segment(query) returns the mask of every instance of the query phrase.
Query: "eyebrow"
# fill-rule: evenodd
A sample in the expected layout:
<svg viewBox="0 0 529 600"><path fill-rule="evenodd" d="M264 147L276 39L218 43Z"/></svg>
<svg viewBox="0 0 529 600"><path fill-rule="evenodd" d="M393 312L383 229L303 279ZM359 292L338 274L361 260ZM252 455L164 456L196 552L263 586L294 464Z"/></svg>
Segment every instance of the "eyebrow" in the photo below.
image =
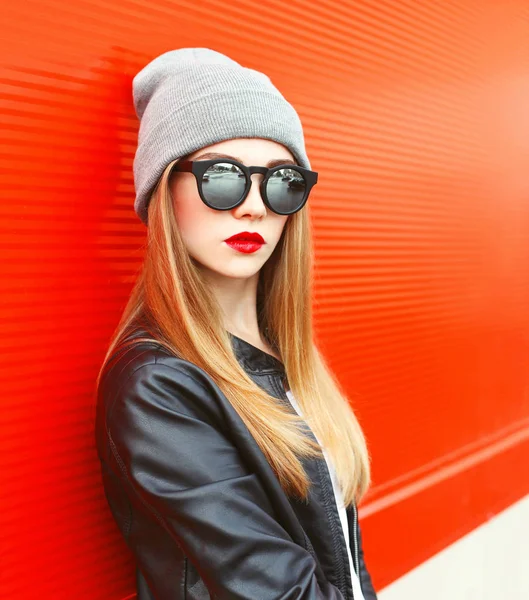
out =
<svg viewBox="0 0 529 600"><path fill-rule="evenodd" d="M209 152L200 155L192 160L209 159L219 159L226 158L234 160L244 164L244 162L239 158L226 154L219 153L213 152ZM283 164L288 164L297 165L297 163L291 159L285 158L280 159L276 159L270 160L267 164L267 168L272 168L278 165Z"/></svg>

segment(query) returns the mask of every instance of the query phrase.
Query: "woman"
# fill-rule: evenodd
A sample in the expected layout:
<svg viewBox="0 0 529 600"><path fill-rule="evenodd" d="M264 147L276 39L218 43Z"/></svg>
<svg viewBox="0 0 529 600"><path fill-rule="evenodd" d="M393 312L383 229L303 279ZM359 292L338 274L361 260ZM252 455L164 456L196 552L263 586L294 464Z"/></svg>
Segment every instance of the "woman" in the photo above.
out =
<svg viewBox="0 0 529 600"><path fill-rule="evenodd" d="M363 556L356 504L369 487L369 456L362 431L348 402L313 341L311 304L312 248L307 199L318 179L306 155L302 127L297 113L266 76L207 48L186 48L159 55L133 78L133 95L140 126L134 165L137 215L149 227L145 261L107 353L98 380L96 438L106 496L116 523L137 560L137 599L331 599L372 600L376 597Z"/></svg>

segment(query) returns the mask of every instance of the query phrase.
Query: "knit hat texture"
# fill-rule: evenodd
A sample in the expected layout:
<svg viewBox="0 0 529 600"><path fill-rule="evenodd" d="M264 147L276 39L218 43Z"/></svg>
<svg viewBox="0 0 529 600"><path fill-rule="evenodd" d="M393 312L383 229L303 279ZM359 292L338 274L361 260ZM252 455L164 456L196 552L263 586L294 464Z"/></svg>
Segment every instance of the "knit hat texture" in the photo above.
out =
<svg viewBox="0 0 529 600"><path fill-rule="evenodd" d="M244 67L224 54L207 48L184 48L166 52L155 58L137 73L133 80L133 97L136 114L140 122L137 146L133 166L136 195L134 209L141 220L147 225L148 204L151 193L168 163L217 142L235 138L264 138L279 142L291 151L300 166L310 169L301 121L294 107L287 101L264 73Z"/></svg>

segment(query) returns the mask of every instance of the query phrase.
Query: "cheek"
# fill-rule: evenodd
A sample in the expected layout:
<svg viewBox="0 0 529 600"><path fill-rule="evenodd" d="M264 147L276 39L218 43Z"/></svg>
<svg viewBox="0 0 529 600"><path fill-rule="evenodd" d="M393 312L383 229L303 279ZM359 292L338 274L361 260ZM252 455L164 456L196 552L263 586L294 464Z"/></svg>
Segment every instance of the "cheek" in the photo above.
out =
<svg viewBox="0 0 529 600"><path fill-rule="evenodd" d="M276 239L278 242L286 226L289 215L284 216L278 215L277 218L277 222L273 225L275 225L276 237Z"/></svg>
<svg viewBox="0 0 529 600"><path fill-rule="evenodd" d="M198 194L194 179L190 182L186 181L177 181L172 187L173 206L177 223L183 239L189 249L198 249L207 245L215 236L219 227L217 213L205 205Z"/></svg>
<svg viewBox="0 0 529 600"><path fill-rule="evenodd" d="M173 206L177 222L181 231L185 232L202 218L201 212L202 208L206 208L199 196L196 187L194 178L185 176L187 177L176 180L172 185L171 189L173 201Z"/></svg>

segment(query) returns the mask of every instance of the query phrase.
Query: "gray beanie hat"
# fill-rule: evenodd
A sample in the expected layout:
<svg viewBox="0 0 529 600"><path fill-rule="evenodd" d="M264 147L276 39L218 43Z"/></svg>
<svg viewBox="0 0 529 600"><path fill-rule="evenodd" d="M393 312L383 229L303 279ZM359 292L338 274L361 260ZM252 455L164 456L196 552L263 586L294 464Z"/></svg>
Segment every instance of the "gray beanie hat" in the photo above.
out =
<svg viewBox="0 0 529 600"><path fill-rule="evenodd" d="M133 165L136 194L134 209L142 221L147 225L147 208L150 195L168 163L209 145L232 138L263 138L277 141L288 148L302 167L311 168L306 152L302 125L297 112L272 83L268 76L258 71L244 67L225 55L207 48L183 48L162 53L145 66L133 79L133 95L135 110L140 122L137 147Z"/></svg>

